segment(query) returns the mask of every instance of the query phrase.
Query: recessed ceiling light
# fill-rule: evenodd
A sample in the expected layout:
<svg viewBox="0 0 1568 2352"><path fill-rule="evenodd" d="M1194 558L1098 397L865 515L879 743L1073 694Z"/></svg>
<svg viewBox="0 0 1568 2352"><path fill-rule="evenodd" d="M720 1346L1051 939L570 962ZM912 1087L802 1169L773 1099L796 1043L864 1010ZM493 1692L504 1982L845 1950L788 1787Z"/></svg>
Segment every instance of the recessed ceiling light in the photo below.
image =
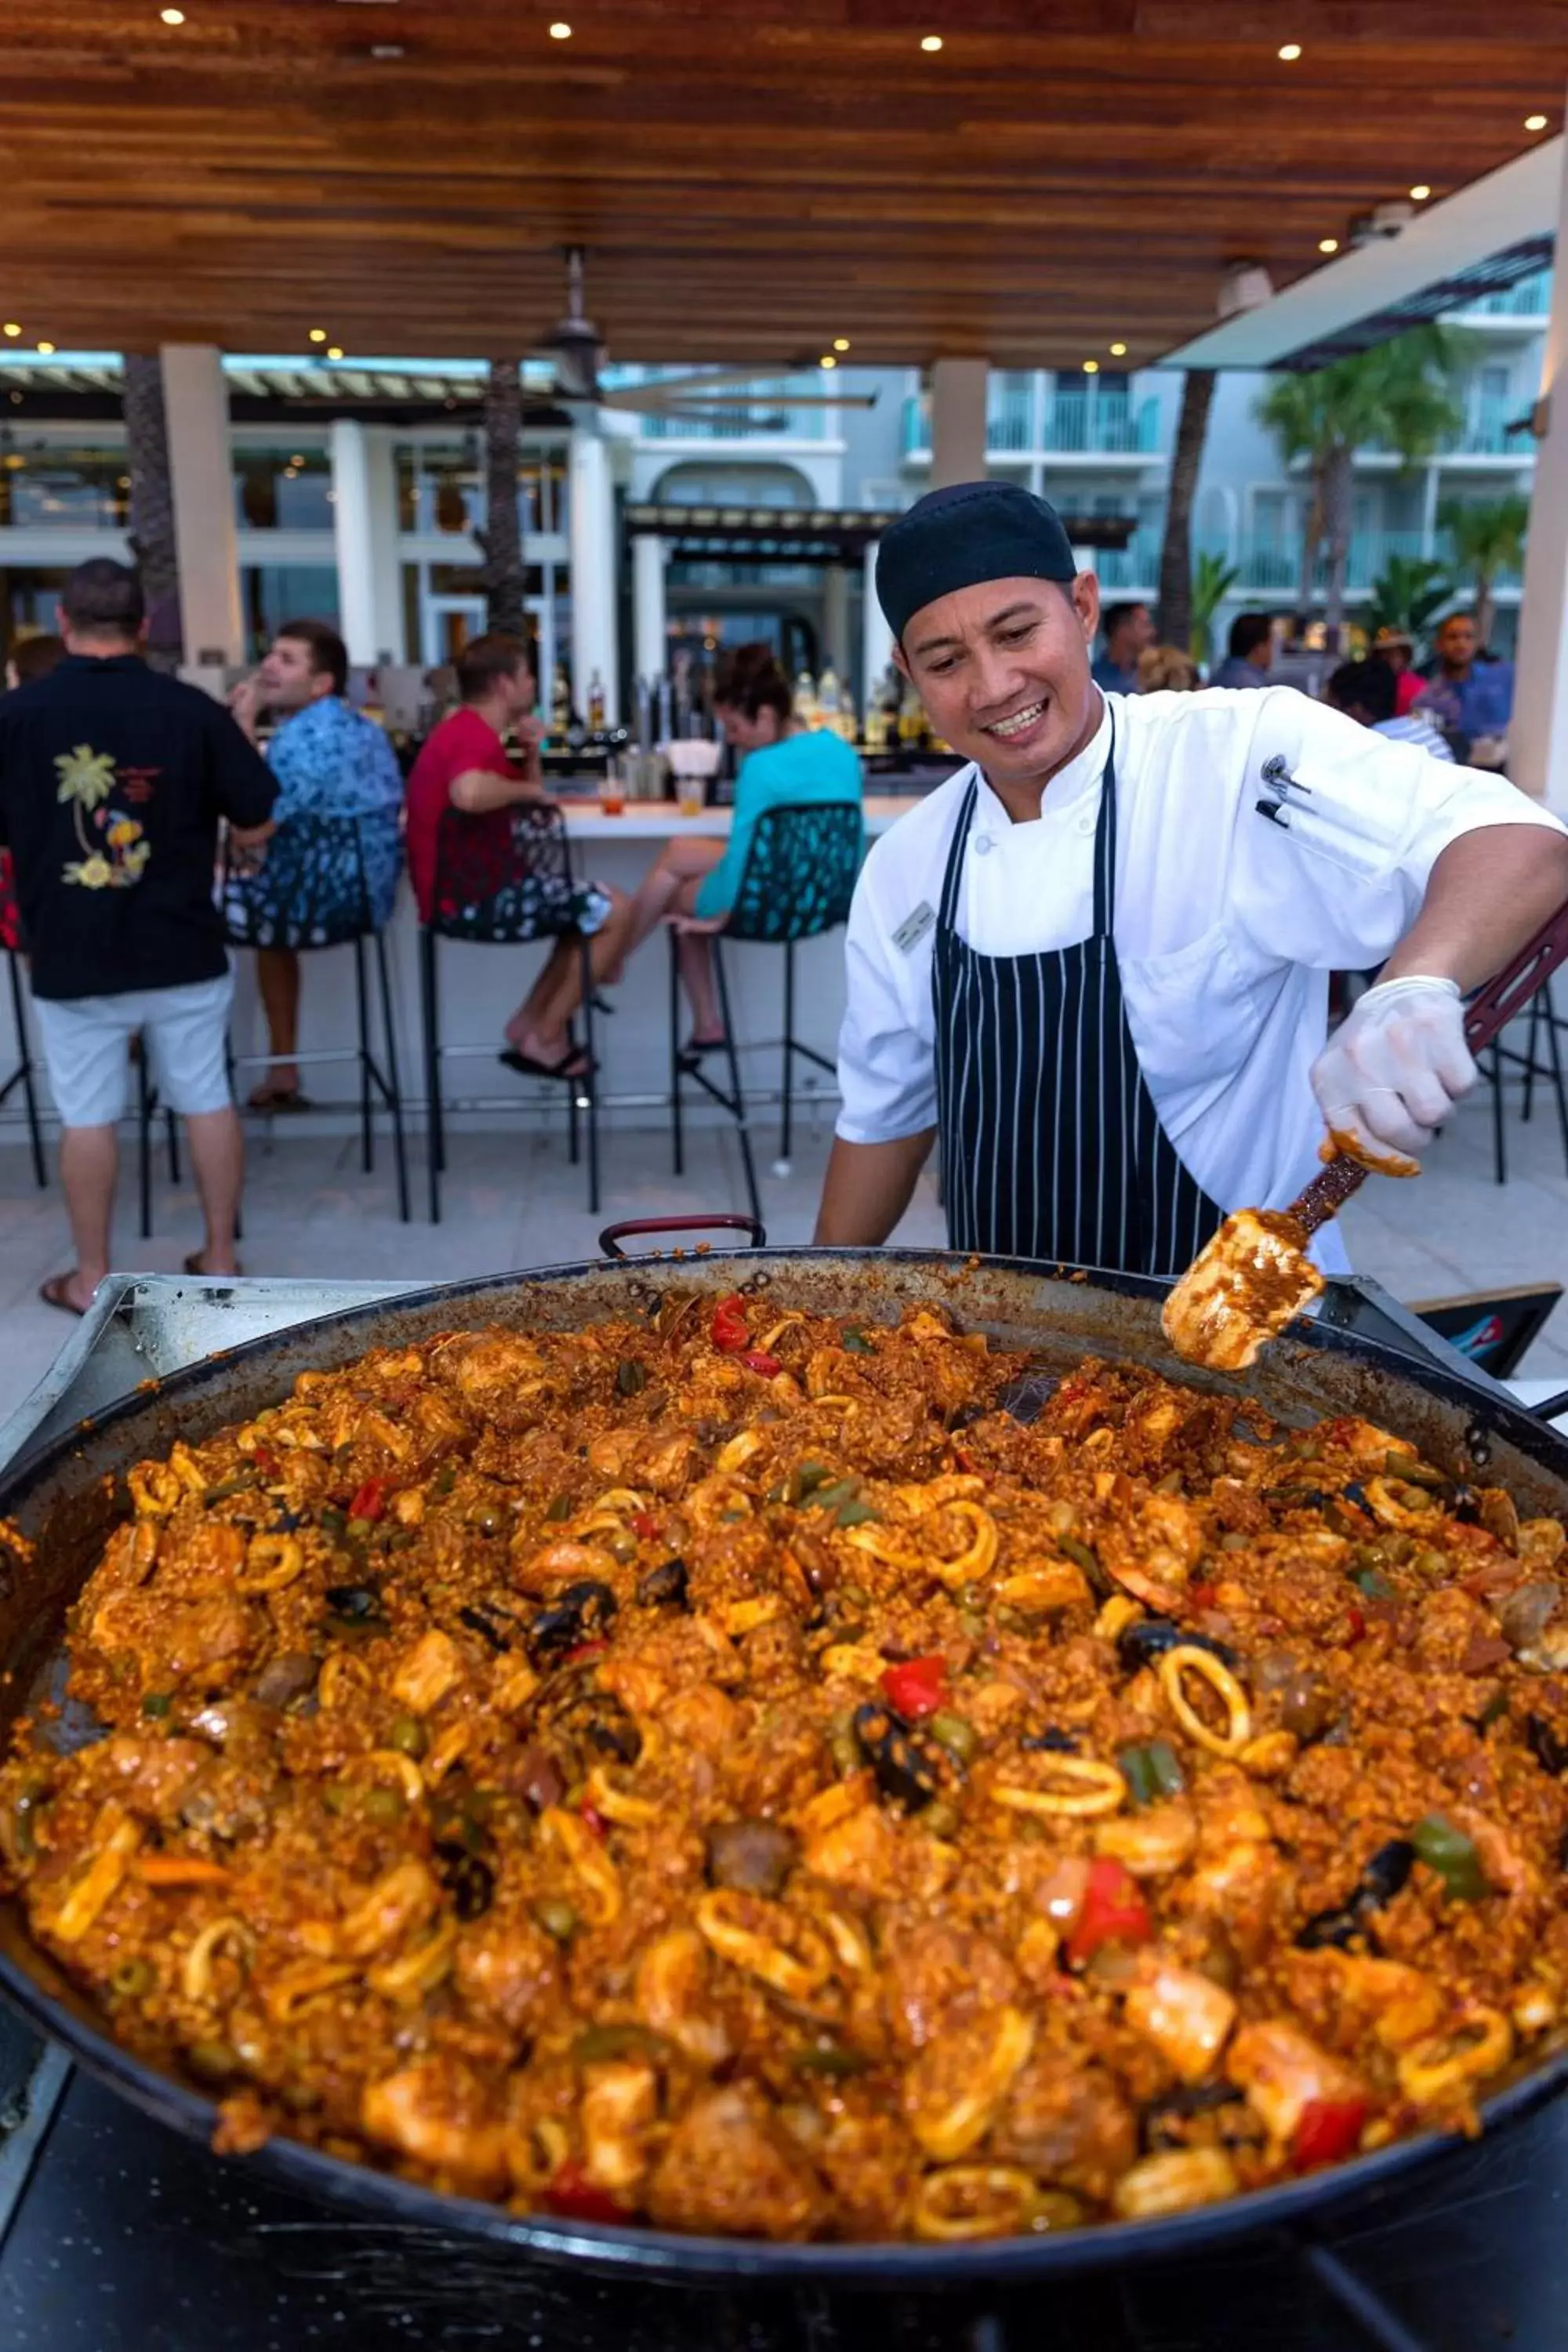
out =
<svg viewBox="0 0 1568 2352"><path fill-rule="evenodd" d="M830 353L823 356L819 362L819 365L822 370L828 371L836 370L837 363L837 358Z"/></svg>
<svg viewBox="0 0 1568 2352"><path fill-rule="evenodd" d="M374 61L395 61L402 58L407 54L403 44L373 44L368 54Z"/></svg>
<svg viewBox="0 0 1568 2352"><path fill-rule="evenodd" d="M1091 375L1100 373L1100 364L1098 361L1089 358L1082 362L1082 372Z"/></svg>
<svg viewBox="0 0 1568 2352"><path fill-rule="evenodd" d="M177 7L170 6L160 10L161 20L165 26L177 26L185 23L184 12Z"/></svg>
<svg viewBox="0 0 1568 2352"><path fill-rule="evenodd" d="M565 40L572 37L573 26L565 21L558 20L551 24L548 29L550 37L556 40Z"/></svg>
<svg viewBox="0 0 1568 2352"><path fill-rule="evenodd" d="M1409 192L1412 200L1418 203L1424 202L1430 198L1432 192L1430 185L1424 184L1418 184L1411 188Z"/></svg>
<svg viewBox="0 0 1568 2352"><path fill-rule="evenodd" d="M3 330L5 336L13 339L18 338L23 331L17 322L5 322Z"/></svg>
<svg viewBox="0 0 1568 2352"><path fill-rule="evenodd" d="M942 37L939 35L928 35L922 37L920 44L921 50L929 54L938 54L944 47Z"/></svg>
<svg viewBox="0 0 1568 2352"><path fill-rule="evenodd" d="M48 356L55 353L57 347L53 341L44 340L40 340L36 346L37 352L40 355Z"/></svg>
<svg viewBox="0 0 1568 2352"><path fill-rule="evenodd" d="M1340 241L1333 237L1325 237L1319 241L1318 249L1321 254L1330 255L1336 253L1339 249Z"/></svg>
<svg viewBox="0 0 1568 2352"><path fill-rule="evenodd" d="M289 465L296 467L302 467L306 461L302 453L292 453L289 460Z"/></svg>
<svg viewBox="0 0 1568 2352"><path fill-rule="evenodd" d="M1126 356L1128 350L1128 346L1125 341L1118 341L1111 343L1109 348L1111 356L1118 357Z"/></svg>
<svg viewBox="0 0 1568 2352"><path fill-rule="evenodd" d="M851 347L849 339L841 337L834 340L833 348L836 352L842 353L847 352Z"/></svg>
<svg viewBox="0 0 1568 2352"><path fill-rule="evenodd" d="M1282 61L1292 62L1299 60L1302 53L1300 43L1290 42L1283 45L1278 50L1279 58Z"/></svg>
<svg viewBox="0 0 1568 2352"><path fill-rule="evenodd" d="M326 331L317 327L309 331L309 339L312 343L319 344L323 343L327 341Z"/></svg>
<svg viewBox="0 0 1568 2352"><path fill-rule="evenodd" d="M1528 131L1536 132L1542 131L1547 127L1548 118L1544 113L1536 113L1525 118L1524 127Z"/></svg>
<svg viewBox="0 0 1568 2352"><path fill-rule="evenodd" d="M334 362L341 361L345 357L343 348L336 345L328 346L327 354L328 359Z"/></svg>

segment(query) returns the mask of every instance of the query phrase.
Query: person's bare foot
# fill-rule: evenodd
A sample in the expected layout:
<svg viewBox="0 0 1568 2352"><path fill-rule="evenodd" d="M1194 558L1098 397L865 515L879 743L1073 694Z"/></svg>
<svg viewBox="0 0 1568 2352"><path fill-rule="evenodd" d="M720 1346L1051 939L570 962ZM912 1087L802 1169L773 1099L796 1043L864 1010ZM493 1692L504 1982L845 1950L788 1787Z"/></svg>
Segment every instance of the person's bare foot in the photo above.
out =
<svg viewBox="0 0 1568 2352"><path fill-rule="evenodd" d="M85 1281L79 1269L50 1276L40 1287L39 1296L44 1302L64 1312L79 1316L85 1313L91 1301L96 1285Z"/></svg>
<svg viewBox="0 0 1568 2352"><path fill-rule="evenodd" d="M193 1276L216 1278L237 1276L243 1272L232 1249L220 1252L208 1246L188 1255L183 1262L184 1272Z"/></svg>

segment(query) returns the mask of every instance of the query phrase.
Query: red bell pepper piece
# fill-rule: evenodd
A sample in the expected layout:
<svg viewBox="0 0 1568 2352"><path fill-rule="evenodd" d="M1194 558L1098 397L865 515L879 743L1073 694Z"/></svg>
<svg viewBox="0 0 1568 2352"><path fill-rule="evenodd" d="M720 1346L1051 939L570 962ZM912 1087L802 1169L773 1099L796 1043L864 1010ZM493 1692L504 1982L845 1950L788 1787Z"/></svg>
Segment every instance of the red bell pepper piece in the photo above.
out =
<svg viewBox="0 0 1568 2352"><path fill-rule="evenodd" d="M595 1834L602 1840L607 1835L607 1827L605 1818L591 1803L584 1802L579 1807L580 1817Z"/></svg>
<svg viewBox="0 0 1568 2352"><path fill-rule="evenodd" d="M633 1513L632 1523L635 1532L642 1540L656 1540L658 1533L658 1525L652 1515L645 1511Z"/></svg>
<svg viewBox="0 0 1568 2352"><path fill-rule="evenodd" d="M931 1654L889 1666L880 1675L880 1685L892 1708L906 1720L920 1720L940 1710L948 1702L947 1663L942 1654Z"/></svg>
<svg viewBox="0 0 1568 2352"><path fill-rule="evenodd" d="M1218 1596L1218 1587L1211 1582L1202 1582L1192 1587L1188 1596L1194 1606L1200 1609L1207 1609L1215 1606Z"/></svg>
<svg viewBox="0 0 1568 2352"><path fill-rule="evenodd" d="M1353 1604L1348 1609L1347 1619L1346 1643L1352 1646L1363 1639L1366 1632L1366 1620L1361 1609Z"/></svg>
<svg viewBox="0 0 1568 2352"><path fill-rule="evenodd" d="M746 1350L741 1354L741 1361L755 1374L765 1379L771 1379L776 1376L782 1369L779 1360L771 1354L762 1350Z"/></svg>
<svg viewBox="0 0 1568 2352"><path fill-rule="evenodd" d="M349 1517L374 1523L384 1515L390 1490L388 1482L374 1478L365 1481L354 1493L349 1506Z"/></svg>
<svg viewBox="0 0 1568 2352"><path fill-rule="evenodd" d="M1292 2158L1297 2169L1305 2171L1337 2161L1355 2151L1368 2111L1367 2101L1353 2098L1342 2100L1311 2100L1303 2107L1292 2138Z"/></svg>
<svg viewBox="0 0 1568 2352"><path fill-rule="evenodd" d="M564 1653L562 1662L563 1665L573 1664L607 1650L608 1643L603 1638L587 1641Z"/></svg>
<svg viewBox="0 0 1568 2352"><path fill-rule="evenodd" d="M544 2191L543 2201L547 2210L557 2216L579 2221L610 2223L626 2221L626 2210L615 2198L590 2181L580 2165L569 2159L559 2166Z"/></svg>
<svg viewBox="0 0 1568 2352"><path fill-rule="evenodd" d="M1139 1945L1151 1939L1152 1926L1149 1910L1136 1881L1120 1862L1104 1857L1091 1862L1083 1904L1065 1948L1066 1958L1071 1965L1082 1966L1107 1942Z"/></svg>
<svg viewBox="0 0 1568 2352"><path fill-rule="evenodd" d="M714 1310L710 1328L710 1337L714 1347L723 1352L738 1353L746 1349L749 1339L744 1315L744 1303L739 1294L730 1294L720 1301Z"/></svg>
<svg viewBox="0 0 1568 2352"><path fill-rule="evenodd" d="M265 1479L275 1479L279 1476L281 1465L277 1456L261 1449L258 1449L251 1457Z"/></svg>

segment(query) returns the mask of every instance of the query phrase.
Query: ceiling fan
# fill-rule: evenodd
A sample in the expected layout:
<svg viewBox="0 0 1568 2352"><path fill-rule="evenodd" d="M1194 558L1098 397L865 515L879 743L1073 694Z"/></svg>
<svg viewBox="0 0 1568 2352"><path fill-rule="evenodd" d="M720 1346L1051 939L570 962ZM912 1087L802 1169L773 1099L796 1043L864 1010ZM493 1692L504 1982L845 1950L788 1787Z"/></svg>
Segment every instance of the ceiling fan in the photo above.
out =
<svg viewBox="0 0 1568 2352"><path fill-rule="evenodd" d="M695 372L640 384L607 389L600 380L607 352L596 328L586 314L584 300L584 249L575 245L564 249L567 276L566 313L530 356L553 362L555 378L550 395L562 404L584 403L613 410L708 421L721 411L763 405L769 410L869 408L876 404L878 394L777 394L771 390L749 400L740 388L777 373L764 365ZM784 363L792 373L814 364L805 359Z"/></svg>

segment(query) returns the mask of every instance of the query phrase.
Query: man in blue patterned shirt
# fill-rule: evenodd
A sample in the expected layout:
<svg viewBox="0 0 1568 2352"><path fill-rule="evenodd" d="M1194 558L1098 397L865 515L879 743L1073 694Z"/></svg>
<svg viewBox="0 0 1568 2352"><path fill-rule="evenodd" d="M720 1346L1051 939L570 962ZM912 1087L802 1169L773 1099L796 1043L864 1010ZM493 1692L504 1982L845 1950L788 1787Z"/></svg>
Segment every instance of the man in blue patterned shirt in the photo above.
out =
<svg viewBox="0 0 1568 2352"><path fill-rule="evenodd" d="M307 1108L296 1063L300 976L298 946L268 935L284 929L301 907L339 906L352 914L364 904L377 928L390 919L401 862L402 775L384 730L351 709L345 698L349 658L342 640L326 623L303 618L283 624L258 673L236 689L230 706L243 728L252 734L262 709L280 719L267 751L279 787L265 868L251 883L236 877L229 885L230 935L257 941L258 982L269 1033L270 1069L248 1097L251 1108L278 1111ZM307 851L307 828L290 823L300 817L354 818L358 850L309 842L310 873L292 869ZM342 872L319 871L322 857L336 858Z"/></svg>

